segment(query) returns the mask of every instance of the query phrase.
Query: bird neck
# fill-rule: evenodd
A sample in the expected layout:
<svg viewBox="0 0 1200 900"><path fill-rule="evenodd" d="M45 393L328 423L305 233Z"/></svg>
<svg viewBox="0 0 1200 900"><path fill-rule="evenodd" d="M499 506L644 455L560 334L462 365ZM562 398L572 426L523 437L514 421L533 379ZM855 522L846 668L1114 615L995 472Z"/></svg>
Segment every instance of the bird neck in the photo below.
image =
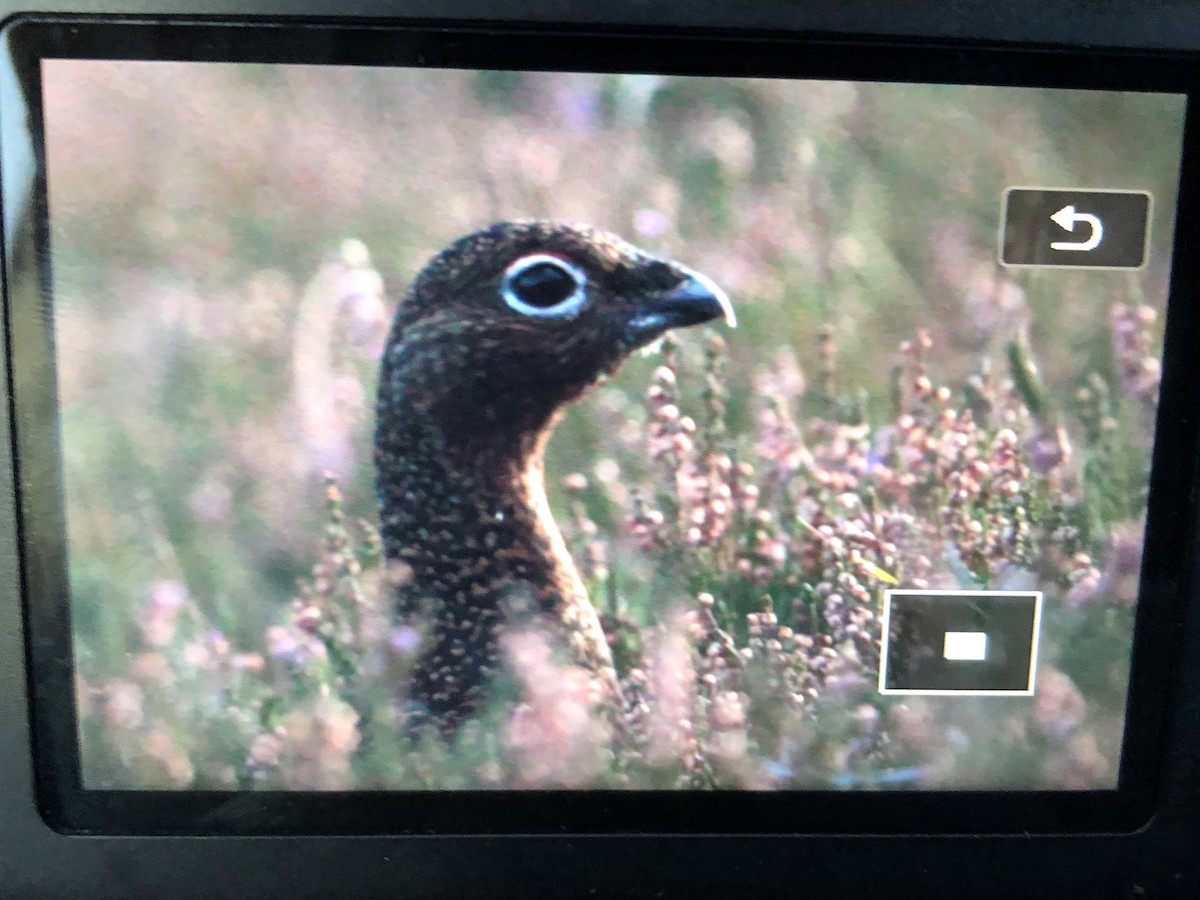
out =
<svg viewBox="0 0 1200 900"><path fill-rule="evenodd" d="M494 404L483 408L420 408L393 401L379 418L376 445L384 550L389 559L404 562L411 570L415 588L432 598L463 601L462 592L478 583L533 582L539 608L547 610L587 595L553 518L544 487L543 453L556 417L554 410L540 410L527 406ZM487 605L496 599L479 591L472 605Z"/></svg>

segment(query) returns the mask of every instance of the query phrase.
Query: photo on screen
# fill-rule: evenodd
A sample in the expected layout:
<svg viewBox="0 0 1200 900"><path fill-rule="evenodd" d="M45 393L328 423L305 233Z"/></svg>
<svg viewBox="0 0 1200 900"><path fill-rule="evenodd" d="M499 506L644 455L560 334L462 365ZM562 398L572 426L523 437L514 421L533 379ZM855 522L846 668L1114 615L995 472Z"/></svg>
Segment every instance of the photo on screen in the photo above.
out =
<svg viewBox="0 0 1200 900"><path fill-rule="evenodd" d="M86 788L208 790L717 789L721 790L1110 789L1117 785L1140 572L1184 119L1183 96L1077 90L640 75L281 65L45 60L42 67L54 335L82 786Z"/></svg>

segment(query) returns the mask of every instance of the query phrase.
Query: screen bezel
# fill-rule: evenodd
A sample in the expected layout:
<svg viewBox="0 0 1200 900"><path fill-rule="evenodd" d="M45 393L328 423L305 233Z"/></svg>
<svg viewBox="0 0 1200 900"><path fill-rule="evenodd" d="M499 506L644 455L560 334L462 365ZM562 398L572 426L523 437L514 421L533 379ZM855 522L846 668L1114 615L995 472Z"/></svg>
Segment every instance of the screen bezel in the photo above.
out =
<svg viewBox="0 0 1200 900"><path fill-rule="evenodd" d="M699 31L657 32L490 25L354 26L304 23L266 24L49 18L11 23L3 34L8 60L2 109L7 328L21 560L39 808L48 824L61 831L120 834L712 834L909 834L1127 832L1143 826L1154 812L1176 640L1172 639L1188 598L1195 480L1196 402L1188 397L1186 365L1200 347L1200 317L1179 299L1194 290L1200 235L1190 213L1200 201L1191 169L1200 145L1200 130L1190 114L1186 125L1161 394L1125 740L1116 791L719 792L292 792L90 791L80 784L53 357L39 62L45 58L122 59L641 72L1133 90L1197 95L1200 79L1194 55L881 41L823 39L754 34L720 36ZM32 155L33 170L20 167L23 147Z"/></svg>

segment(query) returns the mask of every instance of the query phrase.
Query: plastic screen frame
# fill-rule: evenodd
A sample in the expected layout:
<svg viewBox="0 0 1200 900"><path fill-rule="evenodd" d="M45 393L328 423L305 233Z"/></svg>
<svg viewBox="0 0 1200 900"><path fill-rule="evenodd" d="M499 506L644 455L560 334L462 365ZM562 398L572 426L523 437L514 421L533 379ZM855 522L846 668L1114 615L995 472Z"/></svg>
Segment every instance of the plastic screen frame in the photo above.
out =
<svg viewBox="0 0 1200 900"><path fill-rule="evenodd" d="M1200 183L1195 174L1200 126L1188 111L1145 557L1120 784L1115 791L921 791L888 793L495 792L390 793L89 791L79 781L57 446L52 341L43 299L49 295L37 60L49 57L435 66L563 71L669 71L678 73L1134 90L1188 94L1190 104L1200 91L1200 69L1192 55L1119 51L1081 53L1067 48L1018 49L962 44L803 38L777 35L433 23L393 26L88 20L68 18L13 23L3 33L7 60L0 125L3 136L6 303L17 495L39 809L52 828L69 833L191 835L540 834L1035 834L1132 831L1147 824L1155 808L1165 736L1166 704L1179 647L1172 637L1191 595L1197 404L1189 395L1187 366L1200 352L1200 316L1179 298L1193 296L1200 279Z"/></svg>

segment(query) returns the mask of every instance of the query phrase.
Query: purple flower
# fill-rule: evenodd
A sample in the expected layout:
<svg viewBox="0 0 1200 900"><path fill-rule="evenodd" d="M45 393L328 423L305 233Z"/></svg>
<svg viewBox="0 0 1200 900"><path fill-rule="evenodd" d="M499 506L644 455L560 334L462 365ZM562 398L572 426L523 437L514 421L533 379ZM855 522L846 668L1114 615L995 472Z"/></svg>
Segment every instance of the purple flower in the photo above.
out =
<svg viewBox="0 0 1200 900"><path fill-rule="evenodd" d="M667 216L657 210L649 209L639 209L634 216L634 228L638 235L644 238L655 238L660 237L669 231L671 223Z"/></svg>
<svg viewBox="0 0 1200 900"><path fill-rule="evenodd" d="M405 625L394 628L391 634L390 645L396 653L406 656L412 656L417 652L420 642L420 636L417 630L410 626Z"/></svg>

